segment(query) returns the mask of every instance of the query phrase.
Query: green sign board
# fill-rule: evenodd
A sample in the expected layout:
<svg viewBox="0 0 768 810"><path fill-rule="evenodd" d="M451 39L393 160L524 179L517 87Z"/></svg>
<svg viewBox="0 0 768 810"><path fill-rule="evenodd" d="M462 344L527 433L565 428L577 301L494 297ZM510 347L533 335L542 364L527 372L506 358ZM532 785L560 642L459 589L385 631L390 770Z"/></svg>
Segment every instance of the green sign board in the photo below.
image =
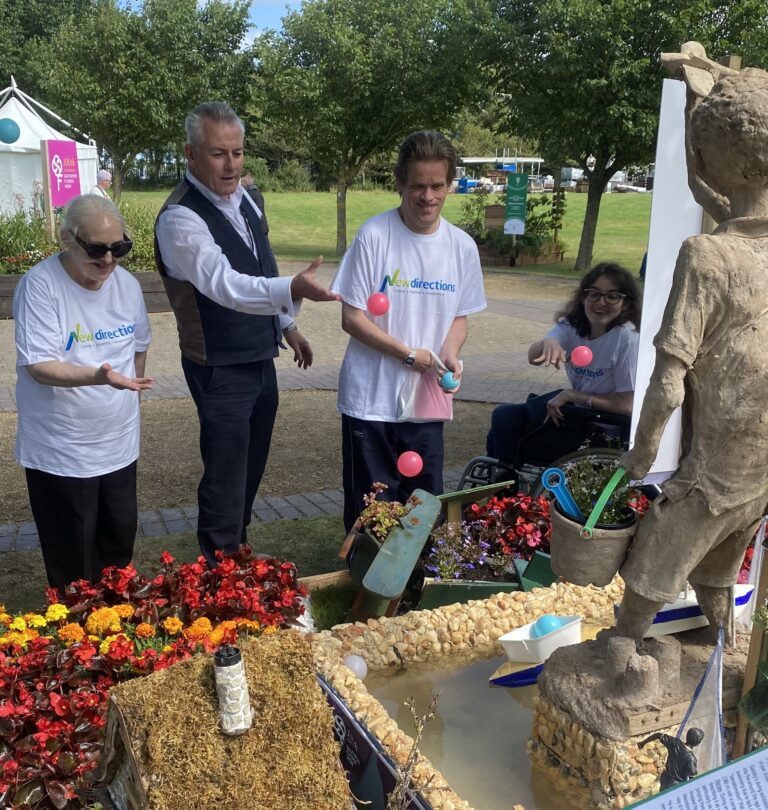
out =
<svg viewBox="0 0 768 810"><path fill-rule="evenodd" d="M504 233L511 235L521 235L525 233L526 202L528 183L528 174L511 173L508 177L507 183L505 215Z"/></svg>

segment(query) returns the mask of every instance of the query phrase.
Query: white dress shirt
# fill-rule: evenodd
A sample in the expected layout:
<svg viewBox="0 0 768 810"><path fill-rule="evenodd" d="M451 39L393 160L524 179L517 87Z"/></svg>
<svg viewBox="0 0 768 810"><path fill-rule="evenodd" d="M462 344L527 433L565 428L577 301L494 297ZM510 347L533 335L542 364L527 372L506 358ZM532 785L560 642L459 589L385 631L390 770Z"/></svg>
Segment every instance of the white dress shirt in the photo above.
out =
<svg viewBox="0 0 768 810"><path fill-rule="evenodd" d="M181 205L170 205L162 214L157 225L157 237L164 265L170 277L190 282L198 291L220 305L242 312L261 315L278 315L281 330L290 325L299 308L291 299L290 283L292 277L255 277L235 271L220 247L214 240L204 221L190 209ZM252 206L260 219L263 214L241 186L229 197L217 196L188 171L185 176L227 219L250 248L258 256L253 236L240 209L242 201Z"/></svg>

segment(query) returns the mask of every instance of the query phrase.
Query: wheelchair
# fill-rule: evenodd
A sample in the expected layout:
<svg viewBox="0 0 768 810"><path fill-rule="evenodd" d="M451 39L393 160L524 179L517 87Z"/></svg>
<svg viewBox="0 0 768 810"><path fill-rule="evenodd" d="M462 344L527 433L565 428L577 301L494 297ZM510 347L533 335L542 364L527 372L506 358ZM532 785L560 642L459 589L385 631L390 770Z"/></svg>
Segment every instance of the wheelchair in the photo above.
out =
<svg viewBox="0 0 768 810"><path fill-rule="evenodd" d="M561 408L564 418L563 425L559 427L550 421L533 429L520 440L514 459L503 460L483 455L474 457L467 463L457 486L458 491L505 482L511 488L537 495L543 492L539 479L542 472L548 467L583 453L585 446L589 448L589 452L613 460L628 447L631 416L568 405Z"/></svg>

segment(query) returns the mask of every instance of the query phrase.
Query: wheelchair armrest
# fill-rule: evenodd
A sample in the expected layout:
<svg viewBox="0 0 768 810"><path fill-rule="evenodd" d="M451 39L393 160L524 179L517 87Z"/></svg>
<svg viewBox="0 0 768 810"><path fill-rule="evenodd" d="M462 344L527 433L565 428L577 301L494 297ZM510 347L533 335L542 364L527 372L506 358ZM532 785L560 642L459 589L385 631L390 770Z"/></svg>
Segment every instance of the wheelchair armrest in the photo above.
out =
<svg viewBox="0 0 768 810"><path fill-rule="evenodd" d="M573 424L587 424L595 422L608 425L612 425L622 428L629 428L631 424L631 415L620 413L587 408L570 404L562 407L561 411L567 421Z"/></svg>

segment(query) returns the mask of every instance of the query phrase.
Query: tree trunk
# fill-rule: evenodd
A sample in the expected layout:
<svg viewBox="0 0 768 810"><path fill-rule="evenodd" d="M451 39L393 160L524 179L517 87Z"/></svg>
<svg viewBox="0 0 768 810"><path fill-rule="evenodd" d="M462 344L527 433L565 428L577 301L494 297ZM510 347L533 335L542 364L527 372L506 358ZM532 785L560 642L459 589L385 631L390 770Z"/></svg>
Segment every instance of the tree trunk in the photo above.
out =
<svg viewBox="0 0 768 810"><path fill-rule="evenodd" d="M606 167L596 165L589 177L588 198L575 268L578 273L582 275L591 269L595 237L602 195L609 179ZM616 170L612 168L611 173Z"/></svg>
<svg viewBox="0 0 768 810"><path fill-rule="evenodd" d="M112 185L113 199L116 205L119 205L121 199L122 187L122 179L123 177L125 164L122 162L115 161L113 163L113 171L112 169L113 180Z"/></svg>
<svg viewBox="0 0 768 810"><path fill-rule="evenodd" d="M347 248L346 232L346 199L348 183L346 177L337 177L336 199L337 205L337 231L336 256L342 257Z"/></svg>

